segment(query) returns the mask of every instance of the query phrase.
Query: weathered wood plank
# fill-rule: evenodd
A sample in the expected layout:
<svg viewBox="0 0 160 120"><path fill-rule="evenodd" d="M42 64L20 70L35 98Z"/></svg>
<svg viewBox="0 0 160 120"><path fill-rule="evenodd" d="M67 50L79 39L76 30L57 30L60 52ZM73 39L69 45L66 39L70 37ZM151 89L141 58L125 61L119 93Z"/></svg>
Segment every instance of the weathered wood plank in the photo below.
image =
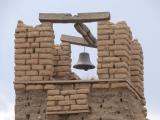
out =
<svg viewBox="0 0 160 120"><path fill-rule="evenodd" d="M67 13L40 13L39 16L39 20L42 22L47 21L45 22L61 23L76 23L80 22L78 23L87 22L94 22L102 20L109 20L110 18L110 13L108 12L95 12L93 13L79 13L76 15L72 16L71 14Z"/></svg>
<svg viewBox="0 0 160 120"><path fill-rule="evenodd" d="M89 42L86 42L86 40L80 37L71 36L67 35L61 35L61 41L68 42L72 44L84 46L96 48L98 46L95 45L91 45L87 43Z"/></svg>
<svg viewBox="0 0 160 120"><path fill-rule="evenodd" d="M88 43L88 44L93 45L97 44L96 43L96 39L90 31L90 30L85 24L81 23L75 23L74 26L77 31L78 32L79 32Z"/></svg>

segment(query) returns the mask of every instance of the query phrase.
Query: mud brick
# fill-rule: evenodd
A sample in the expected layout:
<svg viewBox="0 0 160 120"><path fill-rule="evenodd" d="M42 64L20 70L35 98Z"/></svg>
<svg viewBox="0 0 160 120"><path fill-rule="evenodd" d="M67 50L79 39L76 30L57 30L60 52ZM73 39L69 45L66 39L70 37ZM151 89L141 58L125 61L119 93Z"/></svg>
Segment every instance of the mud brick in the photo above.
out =
<svg viewBox="0 0 160 120"><path fill-rule="evenodd" d="M124 68L122 67L127 68L128 68L128 66L126 62L117 62L119 63L115 63L115 67L118 68Z"/></svg>
<svg viewBox="0 0 160 120"><path fill-rule="evenodd" d="M63 60L69 60L72 59L68 56L60 56L60 59Z"/></svg>
<svg viewBox="0 0 160 120"><path fill-rule="evenodd" d="M15 90L20 90L25 89L25 84L15 84L14 86Z"/></svg>
<svg viewBox="0 0 160 120"><path fill-rule="evenodd" d="M38 53L34 53L36 54L31 54L31 59L37 59L38 57Z"/></svg>
<svg viewBox="0 0 160 120"><path fill-rule="evenodd" d="M16 43L15 46L16 49L23 48L29 48L30 47L30 43Z"/></svg>
<svg viewBox="0 0 160 120"><path fill-rule="evenodd" d="M40 70L39 73L39 75L47 75L51 76L53 73L52 71L46 70Z"/></svg>
<svg viewBox="0 0 160 120"><path fill-rule="evenodd" d="M81 100L76 100L76 103L79 104L88 104L88 100L86 99L79 99Z"/></svg>
<svg viewBox="0 0 160 120"><path fill-rule="evenodd" d="M102 69L98 69L97 72L98 74L109 73L108 70L108 68L104 68Z"/></svg>
<svg viewBox="0 0 160 120"><path fill-rule="evenodd" d="M74 95L70 95L70 99L86 99L88 96L85 94L78 94Z"/></svg>
<svg viewBox="0 0 160 120"><path fill-rule="evenodd" d="M27 37L27 33L25 32L19 32L21 33L16 33L15 36L17 38L26 38Z"/></svg>
<svg viewBox="0 0 160 120"><path fill-rule="evenodd" d="M15 49L15 54L25 54L26 50L27 49Z"/></svg>
<svg viewBox="0 0 160 120"><path fill-rule="evenodd" d="M78 89L86 89L90 88L91 85L86 83L77 83L76 85L75 83L75 88Z"/></svg>
<svg viewBox="0 0 160 120"><path fill-rule="evenodd" d="M57 76L62 77L67 76L71 73L69 71L67 72L57 72Z"/></svg>
<svg viewBox="0 0 160 120"><path fill-rule="evenodd" d="M53 60L49 59L39 59L39 64L44 65L53 65Z"/></svg>
<svg viewBox="0 0 160 120"><path fill-rule="evenodd" d="M51 31L52 33L53 30L51 26L42 26L34 28L39 31Z"/></svg>
<svg viewBox="0 0 160 120"><path fill-rule="evenodd" d="M16 65L25 65L25 60L15 60Z"/></svg>
<svg viewBox="0 0 160 120"><path fill-rule="evenodd" d="M66 72L70 70L71 69L67 66L57 66L59 67L55 67L55 71L60 72Z"/></svg>
<svg viewBox="0 0 160 120"><path fill-rule="evenodd" d="M69 95L76 94L76 90L62 90L61 93L63 95Z"/></svg>
<svg viewBox="0 0 160 120"><path fill-rule="evenodd" d="M47 107L47 111L58 111L62 110L62 106L54 106L50 107Z"/></svg>
<svg viewBox="0 0 160 120"><path fill-rule="evenodd" d="M117 39L119 40L115 40L115 44L118 45L128 45L129 47L129 43L128 40L122 39Z"/></svg>
<svg viewBox="0 0 160 120"><path fill-rule="evenodd" d="M99 51L98 54L99 57L109 56L109 51Z"/></svg>
<svg viewBox="0 0 160 120"><path fill-rule="evenodd" d="M84 94L82 93L88 94L90 91L90 89L79 89L78 88L77 93Z"/></svg>
<svg viewBox="0 0 160 120"><path fill-rule="evenodd" d="M60 90L48 90L47 92L48 96L57 95L61 94L60 93Z"/></svg>
<svg viewBox="0 0 160 120"><path fill-rule="evenodd" d="M30 48L27 48L26 51L26 53L30 53L30 54L34 52L34 49Z"/></svg>
<svg viewBox="0 0 160 120"><path fill-rule="evenodd" d="M61 105L66 106L67 105L71 105L75 104L75 100L65 100L63 101L59 101L58 104Z"/></svg>
<svg viewBox="0 0 160 120"><path fill-rule="evenodd" d="M53 54L39 54L39 58L46 58L53 59Z"/></svg>
<svg viewBox="0 0 160 120"><path fill-rule="evenodd" d="M48 90L52 89L56 89L56 86L55 85L47 84L44 86L44 89L48 89Z"/></svg>
<svg viewBox="0 0 160 120"><path fill-rule="evenodd" d="M50 77L52 76L43 76L43 80L46 81L53 79Z"/></svg>
<svg viewBox="0 0 160 120"><path fill-rule="evenodd" d="M112 63L103 63L102 66L102 68L111 68L115 65Z"/></svg>
<svg viewBox="0 0 160 120"><path fill-rule="evenodd" d="M21 27L17 27L15 31L16 33L25 32L27 31L27 28L23 26Z"/></svg>
<svg viewBox="0 0 160 120"><path fill-rule="evenodd" d="M128 75L126 74L115 74L115 78L118 79L123 79L128 78Z"/></svg>
<svg viewBox="0 0 160 120"><path fill-rule="evenodd" d="M31 78L31 81L42 81L43 80L43 76L31 76L30 80Z"/></svg>
<svg viewBox="0 0 160 120"><path fill-rule="evenodd" d="M16 60L23 59L30 59L30 54L16 54L15 57Z"/></svg>
<svg viewBox="0 0 160 120"><path fill-rule="evenodd" d="M124 87L130 88L129 87L128 83L112 83L111 86L111 88L115 88Z"/></svg>
<svg viewBox="0 0 160 120"><path fill-rule="evenodd" d="M25 71L15 71L15 75L18 76L25 76Z"/></svg>
<svg viewBox="0 0 160 120"><path fill-rule="evenodd" d="M43 70L44 68L44 66L42 65L32 65L32 69L35 70Z"/></svg>
<svg viewBox="0 0 160 120"><path fill-rule="evenodd" d="M39 32L37 31L30 31L32 32L28 32L28 37L39 37Z"/></svg>
<svg viewBox="0 0 160 120"><path fill-rule="evenodd" d="M101 46L114 45L114 40L102 40L98 41L97 45L100 46Z"/></svg>
<svg viewBox="0 0 160 120"><path fill-rule="evenodd" d="M69 95L65 95L65 99L64 97L65 100L69 100Z"/></svg>
<svg viewBox="0 0 160 120"><path fill-rule="evenodd" d="M108 40L110 38L109 35L98 35L98 40Z"/></svg>
<svg viewBox="0 0 160 120"><path fill-rule="evenodd" d="M16 76L15 79L15 81L29 81L30 80L30 76Z"/></svg>
<svg viewBox="0 0 160 120"><path fill-rule="evenodd" d="M49 96L48 95L47 100L64 100L64 96L62 95L55 95L53 96Z"/></svg>
<svg viewBox="0 0 160 120"><path fill-rule="evenodd" d="M52 42L53 40L53 38L51 37L46 36L48 37L40 37L36 38L35 42Z"/></svg>
<svg viewBox="0 0 160 120"><path fill-rule="evenodd" d="M114 30L112 29L99 29L98 31L98 35L100 35L113 34L114 32Z"/></svg>
<svg viewBox="0 0 160 120"><path fill-rule="evenodd" d="M55 106L55 101L47 101L47 106Z"/></svg>
<svg viewBox="0 0 160 120"><path fill-rule="evenodd" d="M70 108L70 106L65 106L62 108L66 111L68 111Z"/></svg>
<svg viewBox="0 0 160 120"><path fill-rule="evenodd" d="M53 53L53 49L51 48L35 48L35 52L38 53Z"/></svg>
<svg viewBox="0 0 160 120"><path fill-rule="evenodd" d="M128 70L125 68L110 68L109 71L109 73L121 73L128 74Z"/></svg>
<svg viewBox="0 0 160 120"><path fill-rule="evenodd" d="M105 62L119 62L120 60L120 58L118 57L104 57L103 60Z"/></svg>
<svg viewBox="0 0 160 120"><path fill-rule="evenodd" d="M45 43L40 43L40 47L43 48L52 48L52 44L54 43L48 42L43 42Z"/></svg>
<svg viewBox="0 0 160 120"><path fill-rule="evenodd" d="M31 66L29 65L16 65L15 68L15 70L30 70L31 68Z"/></svg>
<svg viewBox="0 0 160 120"><path fill-rule="evenodd" d="M43 85L26 85L26 90L39 90L43 89Z"/></svg>
<svg viewBox="0 0 160 120"><path fill-rule="evenodd" d="M53 69L53 65L46 65L45 68L47 70L52 70L53 72L54 67Z"/></svg>
<svg viewBox="0 0 160 120"><path fill-rule="evenodd" d="M25 43L26 42L26 38L16 38L15 41L15 43Z"/></svg>
<svg viewBox="0 0 160 120"><path fill-rule="evenodd" d="M93 88L98 89L108 89L109 88L109 84L107 83L103 84L105 83L96 83L92 85Z"/></svg>
<svg viewBox="0 0 160 120"><path fill-rule="evenodd" d="M108 79L110 77L109 74L104 73L106 74L101 74L97 75L99 76L99 79Z"/></svg>
<svg viewBox="0 0 160 120"><path fill-rule="evenodd" d="M31 43L31 48L39 48L39 43Z"/></svg>
<svg viewBox="0 0 160 120"><path fill-rule="evenodd" d="M41 31L40 33L40 37L50 37L54 36L53 33L54 32L46 31Z"/></svg>
<svg viewBox="0 0 160 120"><path fill-rule="evenodd" d="M38 64L38 59L29 59L31 60L26 60L26 64L28 65L29 64Z"/></svg>
<svg viewBox="0 0 160 120"><path fill-rule="evenodd" d="M26 71L26 75L34 76L39 74L37 73L39 72L35 71L31 70L33 71Z"/></svg>
<svg viewBox="0 0 160 120"><path fill-rule="evenodd" d="M58 60L58 65L67 65L71 64L71 61L64 60L60 60L59 62Z"/></svg>
<svg viewBox="0 0 160 120"><path fill-rule="evenodd" d="M88 105L71 105L71 110L83 110L88 109Z"/></svg>
<svg viewBox="0 0 160 120"><path fill-rule="evenodd" d="M27 42L31 43L35 41L35 39L33 38L29 38L28 37Z"/></svg>

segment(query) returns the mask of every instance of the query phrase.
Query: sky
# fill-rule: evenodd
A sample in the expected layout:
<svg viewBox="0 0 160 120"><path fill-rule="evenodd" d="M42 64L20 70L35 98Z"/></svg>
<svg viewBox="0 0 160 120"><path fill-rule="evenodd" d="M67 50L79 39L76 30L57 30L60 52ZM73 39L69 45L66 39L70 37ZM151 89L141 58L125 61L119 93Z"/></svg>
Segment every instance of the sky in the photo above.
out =
<svg viewBox="0 0 160 120"><path fill-rule="evenodd" d="M111 21L114 22L122 21L126 21L130 27L132 31L133 37L138 39L142 46L144 54L144 81L145 95L147 103L148 117L151 120L160 120L160 86L159 88L160 80L160 69L159 71L160 63L160 29L159 31L160 25L160 1L158 0L91 0L53 0L0 0L0 57L1 55L0 64L0 120L14 120L14 114L15 94L13 85L14 77L14 34L16 26L18 20L23 20L25 24L34 26L40 23L38 19L39 13L70 13L75 14L79 12L102 12L106 11L110 12L111 16ZM73 26L73 24L55 24L54 28L56 36L55 43L59 44L61 34L65 34L69 35L80 36L76 31ZM96 69L85 72L73 69L73 71L79 75L82 79L89 78L96 78ZM80 47L72 45L72 64L76 64L77 59L80 52L83 52L83 47ZM90 53L92 63L96 65L97 61L96 49L90 48L86 48L86 51ZM96 23L91 23L87 25L96 37Z"/></svg>

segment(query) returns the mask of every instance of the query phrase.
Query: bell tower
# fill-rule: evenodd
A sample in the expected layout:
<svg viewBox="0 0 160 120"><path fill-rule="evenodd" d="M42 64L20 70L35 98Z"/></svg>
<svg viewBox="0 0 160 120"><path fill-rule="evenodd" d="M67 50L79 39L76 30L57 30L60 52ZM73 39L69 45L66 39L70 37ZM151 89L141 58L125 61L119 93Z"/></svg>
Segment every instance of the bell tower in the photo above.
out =
<svg viewBox="0 0 160 120"><path fill-rule="evenodd" d="M15 114L15 120L94 120L147 120L146 115L147 117L146 104L144 95L143 76L143 51L139 42L132 37L131 29L129 27L126 22L122 21L115 23L110 21L110 12L98 12L94 13L78 13L76 17L70 14L60 13L39 13L39 19L41 24L34 27L26 25L21 21L18 21L17 27L15 33L15 75L14 86L16 95ZM75 73L71 71L71 44L97 48L98 54L97 72L99 79L95 80L81 80ZM73 22L75 29L83 36L81 37L66 35L61 35L61 45L54 45L54 40L55 36L54 31L54 24L61 23L65 24ZM89 59L88 54L84 52L80 57L78 62L74 67L79 69L88 70L94 68ZM97 22L97 38L94 36L85 24L87 22Z"/></svg>

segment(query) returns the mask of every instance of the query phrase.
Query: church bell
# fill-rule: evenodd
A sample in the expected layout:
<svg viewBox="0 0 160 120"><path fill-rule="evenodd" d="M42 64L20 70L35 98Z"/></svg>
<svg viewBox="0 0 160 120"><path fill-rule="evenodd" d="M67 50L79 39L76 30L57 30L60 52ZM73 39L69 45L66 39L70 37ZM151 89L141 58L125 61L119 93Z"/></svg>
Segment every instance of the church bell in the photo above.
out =
<svg viewBox="0 0 160 120"><path fill-rule="evenodd" d="M80 52L79 58L77 64L74 65L73 68L84 70L86 71L90 69L94 69L95 67L91 62L89 56L90 55L86 52L82 52L81 54Z"/></svg>

